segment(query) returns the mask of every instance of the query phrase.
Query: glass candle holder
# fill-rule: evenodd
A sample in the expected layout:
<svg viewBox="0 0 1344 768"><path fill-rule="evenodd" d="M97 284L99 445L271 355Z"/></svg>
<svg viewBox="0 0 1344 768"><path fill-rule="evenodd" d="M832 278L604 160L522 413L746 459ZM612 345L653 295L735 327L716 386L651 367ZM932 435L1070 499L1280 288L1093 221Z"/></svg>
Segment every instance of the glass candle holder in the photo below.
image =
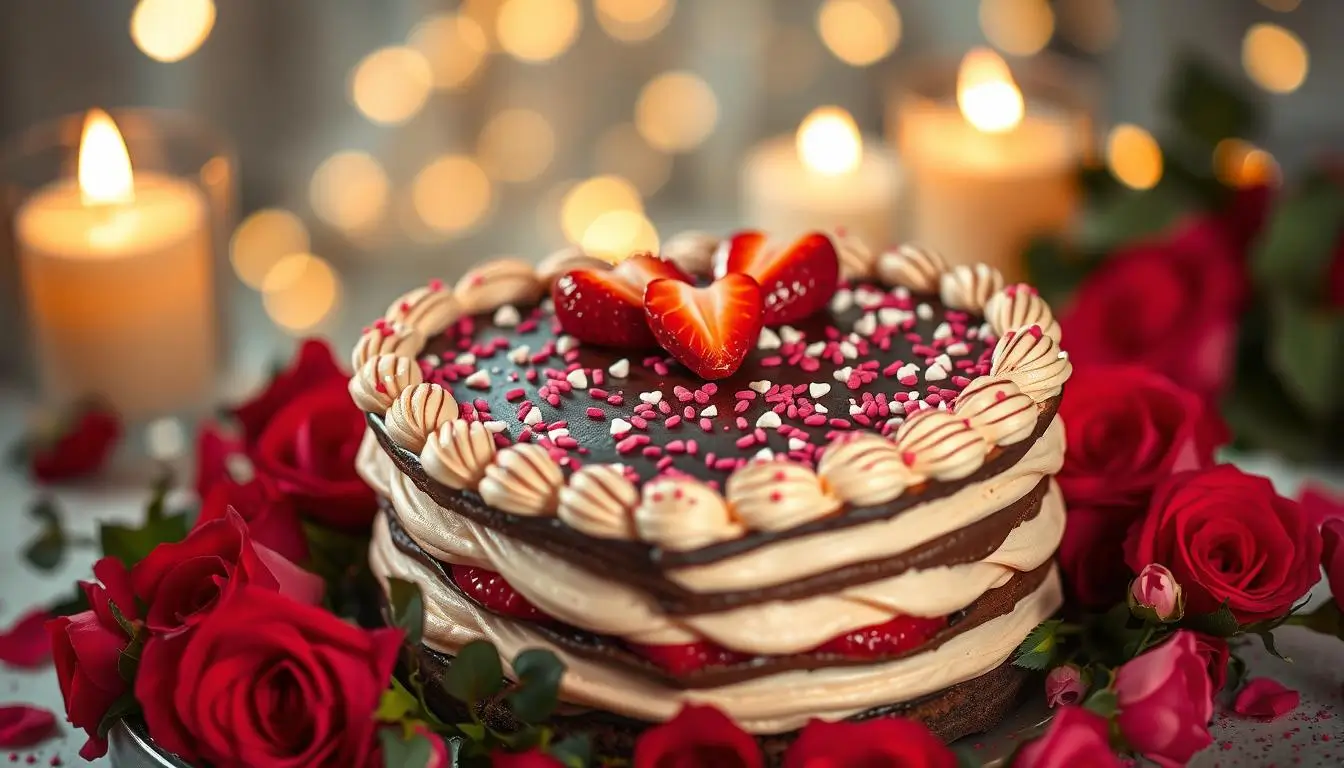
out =
<svg viewBox="0 0 1344 768"><path fill-rule="evenodd" d="M1009 65L990 51L978 49L962 59L928 59L912 68L894 89L887 108L887 139L897 146L908 175L907 230L911 241L940 251L951 263L987 263L999 268L1010 281L1022 277L1021 255L1033 237L1065 231L1079 207L1078 167L1091 157L1094 130L1086 80L1056 59L1044 55Z"/></svg>
<svg viewBox="0 0 1344 768"><path fill-rule="evenodd" d="M156 110L93 111L38 125L8 142L0 156L0 177L17 288L42 398L54 405L96 397L134 423L161 415L196 411L210 403L223 350L219 271L235 205L236 162L230 144L213 129L189 115Z"/></svg>

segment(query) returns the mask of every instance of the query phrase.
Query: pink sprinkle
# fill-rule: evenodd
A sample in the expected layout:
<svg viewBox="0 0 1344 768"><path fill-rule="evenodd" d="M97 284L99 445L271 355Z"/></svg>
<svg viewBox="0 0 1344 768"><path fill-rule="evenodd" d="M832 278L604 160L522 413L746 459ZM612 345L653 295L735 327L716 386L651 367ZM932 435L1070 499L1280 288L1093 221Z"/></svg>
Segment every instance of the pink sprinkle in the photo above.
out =
<svg viewBox="0 0 1344 768"><path fill-rule="evenodd" d="M604 399L609 396L607 390L595 387L589 390L590 396L594 399Z"/></svg>
<svg viewBox="0 0 1344 768"><path fill-rule="evenodd" d="M623 404L624 400L622 396L613 394L606 398L607 403L614 406L619 406Z"/></svg>
<svg viewBox="0 0 1344 768"><path fill-rule="evenodd" d="M559 447L566 449L578 448L578 443L576 439L570 436L566 435L556 439L555 442Z"/></svg>
<svg viewBox="0 0 1344 768"><path fill-rule="evenodd" d="M642 430L646 430L648 426L648 421L642 417L632 416L630 420L631 424L636 428Z"/></svg>
<svg viewBox="0 0 1344 768"><path fill-rule="evenodd" d="M631 453L641 446L634 435L617 442L616 449L620 454L625 455Z"/></svg>
<svg viewBox="0 0 1344 768"><path fill-rule="evenodd" d="M777 367L783 364L783 359L779 356L771 356L760 359L760 365L764 367Z"/></svg>
<svg viewBox="0 0 1344 768"><path fill-rule="evenodd" d="M677 384L673 389L674 396L681 402L690 402L694 397L693 393L685 387Z"/></svg>
<svg viewBox="0 0 1344 768"><path fill-rule="evenodd" d="M526 392L521 387L507 391L505 394L505 399L511 402L525 397Z"/></svg>
<svg viewBox="0 0 1344 768"><path fill-rule="evenodd" d="M735 424L736 428L740 431L748 429L748 421L744 417L738 416L735 420Z"/></svg>
<svg viewBox="0 0 1344 768"><path fill-rule="evenodd" d="M532 441L533 434L530 427L525 427L521 432L519 436L519 442L524 443Z"/></svg>
<svg viewBox="0 0 1344 768"><path fill-rule="evenodd" d="M717 384L712 382L708 382L702 386L701 389L711 396L717 393L718 389Z"/></svg>
<svg viewBox="0 0 1344 768"><path fill-rule="evenodd" d="M736 440L735 444L740 449L747 449L751 447L755 444L756 440L755 436L751 434L748 434Z"/></svg>
<svg viewBox="0 0 1344 768"><path fill-rule="evenodd" d="M729 457L718 458L714 463L713 468L720 471L730 471L736 468L738 463L736 459Z"/></svg>
<svg viewBox="0 0 1344 768"><path fill-rule="evenodd" d="M952 383L955 387L963 388L970 384L970 379L959 375L955 375L950 378Z"/></svg>
<svg viewBox="0 0 1344 768"><path fill-rule="evenodd" d="M702 430L706 432L712 432L713 428L713 422L708 418L701 418L699 421L699 425Z"/></svg>
<svg viewBox="0 0 1344 768"><path fill-rule="evenodd" d="M586 414L590 419L597 420L605 420L605 415L601 409L594 407L590 407L586 409Z"/></svg>
<svg viewBox="0 0 1344 768"><path fill-rule="evenodd" d="M695 418L695 407L688 405L683 408L682 413L683 417L689 420Z"/></svg>
<svg viewBox="0 0 1344 768"><path fill-rule="evenodd" d="M561 402L560 397L556 394L550 393L545 398L548 403L553 407L559 407Z"/></svg>
<svg viewBox="0 0 1344 768"><path fill-rule="evenodd" d="M667 469L673 465L674 461L673 457L669 456L664 456L657 462L656 467L660 472Z"/></svg>
<svg viewBox="0 0 1344 768"><path fill-rule="evenodd" d="M676 415L671 415L664 422L664 426L669 429L675 428L681 424L682 418Z"/></svg>
<svg viewBox="0 0 1344 768"><path fill-rule="evenodd" d="M647 446L642 449L642 455L649 458L654 458L660 456L662 453L662 449L657 446Z"/></svg>
<svg viewBox="0 0 1344 768"><path fill-rule="evenodd" d="M824 414L814 413L814 414L803 419L804 424L811 426L819 426L827 423L827 418Z"/></svg>
<svg viewBox="0 0 1344 768"><path fill-rule="evenodd" d="M757 393L752 390L743 390L735 393L734 398L741 401L750 401L756 399Z"/></svg>
<svg viewBox="0 0 1344 768"><path fill-rule="evenodd" d="M672 406L665 400L661 400L658 404L658 410L665 415L668 415L672 413Z"/></svg>
<svg viewBox="0 0 1344 768"><path fill-rule="evenodd" d="M605 385L605 372L601 369L594 369L591 371L593 383L599 386Z"/></svg>
<svg viewBox="0 0 1344 768"><path fill-rule="evenodd" d="M681 454L686 452L686 445L684 440L674 440L667 443L666 450L670 453Z"/></svg>
<svg viewBox="0 0 1344 768"><path fill-rule="evenodd" d="M691 439L687 441L687 453L691 455L696 455L698 452L698 444L696 440Z"/></svg>
<svg viewBox="0 0 1344 768"><path fill-rule="evenodd" d="M734 412L740 414L745 412L750 407L751 403L749 400L739 400L734 407Z"/></svg>
<svg viewBox="0 0 1344 768"><path fill-rule="evenodd" d="M695 402L701 405L707 405L710 399L709 393L706 392L702 389L693 392Z"/></svg>
<svg viewBox="0 0 1344 768"><path fill-rule="evenodd" d="M663 362L656 362L653 367L655 373L660 376L666 376L670 373L668 368Z"/></svg>

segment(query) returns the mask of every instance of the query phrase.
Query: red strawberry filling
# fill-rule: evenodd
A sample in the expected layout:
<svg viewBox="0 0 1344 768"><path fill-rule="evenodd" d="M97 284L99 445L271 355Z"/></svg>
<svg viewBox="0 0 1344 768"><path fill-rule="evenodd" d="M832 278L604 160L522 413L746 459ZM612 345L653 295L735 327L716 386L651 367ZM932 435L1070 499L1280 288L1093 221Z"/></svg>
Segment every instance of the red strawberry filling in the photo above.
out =
<svg viewBox="0 0 1344 768"><path fill-rule="evenodd" d="M812 652L858 659L873 659L895 655L922 645L948 625L948 617L924 618L898 615L890 621L853 630L830 640L815 648ZM496 572L477 567L453 565L452 579L467 595L492 612L514 618L538 621L553 620L533 605ZM674 677L681 677L709 667L730 665L750 661L755 655L733 651L707 640L687 644L665 645L648 645L625 643L628 650L648 660Z"/></svg>

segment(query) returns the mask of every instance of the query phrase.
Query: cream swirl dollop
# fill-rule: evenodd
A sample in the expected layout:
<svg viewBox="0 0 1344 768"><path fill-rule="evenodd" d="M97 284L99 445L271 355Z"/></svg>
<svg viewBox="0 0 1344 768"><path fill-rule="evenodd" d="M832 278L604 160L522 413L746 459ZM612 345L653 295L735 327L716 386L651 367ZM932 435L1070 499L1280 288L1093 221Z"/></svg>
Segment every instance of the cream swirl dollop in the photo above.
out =
<svg viewBox="0 0 1344 768"><path fill-rule="evenodd" d="M482 423L455 419L444 423L434 432L429 435L420 454L420 461L427 475L445 486L457 490L475 490L496 456L496 447L492 435Z"/></svg>
<svg viewBox="0 0 1344 768"><path fill-rule="evenodd" d="M352 370L358 370L368 359L383 354L388 354L405 357L414 357L422 350L426 342L425 335L413 327L402 323L380 320L371 327L365 330L352 351Z"/></svg>
<svg viewBox="0 0 1344 768"><path fill-rule="evenodd" d="M396 444L417 454L422 450L429 435L437 431L444 423L457 419L459 412L458 403L445 388L435 383L422 383L417 386L405 389L387 412L385 426L388 434Z"/></svg>
<svg viewBox="0 0 1344 768"><path fill-rule="evenodd" d="M956 400L953 413L968 420L972 428L978 431L989 443L997 445L1010 445L1026 439L1033 433L1037 424L1039 413L1038 405L1009 379L990 376L982 376L972 381Z"/></svg>
<svg viewBox="0 0 1344 768"><path fill-rule="evenodd" d="M736 470L727 481L725 496L728 504L735 516L752 529L770 531L786 530L833 513L841 506L840 500L828 494L819 477L807 467L797 463L782 461L754 461Z"/></svg>
<svg viewBox="0 0 1344 768"><path fill-rule="evenodd" d="M423 373L418 363L412 358L391 354L381 354L366 361L349 381L348 389L354 401L363 411L380 415L384 414L404 390L419 385L423 380Z"/></svg>
<svg viewBox="0 0 1344 768"><path fill-rule="evenodd" d="M537 275L544 286L548 288L566 272L579 269L608 270L612 268L612 264L605 260L589 255L579 246L572 245L554 252L541 261L536 268Z"/></svg>
<svg viewBox="0 0 1344 768"><path fill-rule="evenodd" d="M1039 403L1059 394L1072 372L1072 366L1066 353L1060 351L1055 339L1047 335L1037 324L1008 331L995 347L990 375L1009 377L1022 392Z"/></svg>
<svg viewBox="0 0 1344 768"><path fill-rule="evenodd" d="M856 506L869 506L890 502L919 480L902 460L900 451L889 439L870 433L857 433L847 439L834 443L824 451L817 471L832 493L847 503Z"/></svg>
<svg viewBox="0 0 1344 768"><path fill-rule="evenodd" d="M571 476L567 485L561 489L559 497L558 517L569 526L586 534L600 538L632 540L636 537L633 512L640 499L639 492L617 465L592 464L584 466Z"/></svg>
<svg viewBox="0 0 1344 768"><path fill-rule="evenodd" d="M986 442L962 417L947 411L930 409L918 413L906 420L899 428L895 438L896 446L902 453L902 459L916 475L949 481L967 477L981 466L988 449Z"/></svg>
<svg viewBox="0 0 1344 768"><path fill-rule="evenodd" d="M445 288L436 280L427 285L413 289L402 296L389 307L384 318L388 323L399 323L415 329L426 337L431 337L440 333L454 323L462 315L462 309L453 293Z"/></svg>
<svg viewBox="0 0 1344 768"><path fill-rule="evenodd" d="M712 274L715 253L720 246L720 238L704 232L696 231L685 231L675 235L664 243L659 253L660 257L671 262L683 271L693 276L708 276Z"/></svg>
<svg viewBox="0 0 1344 768"><path fill-rule="evenodd" d="M835 248L839 262L842 280L859 281L871 278L874 272L876 257L868 244L855 234L847 230L837 229L828 234Z"/></svg>
<svg viewBox="0 0 1344 768"><path fill-rule="evenodd" d="M894 249L885 251L879 255L876 266L877 274L885 285L896 287L903 287L917 293L935 293L939 291L943 274L948 271L948 265L942 256L934 250L911 244L902 244Z"/></svg>
<svg viewBox="0 0 1344 768"><path fill-rule="evenodd" d="M522 260L511 258L501 258L485 262L470 270L459 280L454 289L455 296L467 314L479 314L493 310L506 304L523 306L536 302L541 296L544 286L533 267Z"/></svg>
<svg viewBox="0 0 1344 768"><path fill-rule="evenodd" d="M995 268L982 263L971 265L960 265L943 274L941 281L940 292L943 303L953 309L982 312L992 296L1004 287L1003 275Z"/></svg>
<svg viewBox="0 0 1344 768"><path fill-rule="evenodd" d="M1061 330L1049 306L1040 296L1035 288L1026 284L1014 284L1006 287L993 295L984 307L984 316L997 335L1001 336L1010 330L1025 326L1039 325L1045 333L1057 341L1061 340Z"/></svg>
<svg viewBox="0 0 1344 768"><path fill-rule="evenodd" d="M559 466L543 447L530 443L520 443L504 449L497 454L495 462L486 468L484 477L480 482L478 492L486 503L505 511L524 516L549 516L557 511L559 491L564 486L564 477Z"/></svg>
<svg viewBox="0 0 1344 768"><path fill-rule="evenodd" d="M645 484L640 503L634 514L636 529L641 539L666 549L679 551L694 549L714 543L738 538L745 534L745 528L732 518L729 508L719 494L703 483L684 477L663 477Z"/></svg>

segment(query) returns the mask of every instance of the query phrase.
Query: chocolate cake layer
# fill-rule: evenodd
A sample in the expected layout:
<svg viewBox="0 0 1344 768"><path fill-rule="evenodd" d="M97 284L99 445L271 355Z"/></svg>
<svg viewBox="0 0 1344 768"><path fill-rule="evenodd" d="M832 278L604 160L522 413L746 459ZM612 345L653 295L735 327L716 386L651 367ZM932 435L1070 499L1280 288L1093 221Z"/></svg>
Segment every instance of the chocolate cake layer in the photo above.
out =
<svg viewBox="0 0 1344 768"><path fill-rule="evenodd" d="M525 622L535 631L560 648L610 665L623 667L663 681L672 686L684 689L711 688L789 671L865 665L896 660L936 649L954 637L1011 611L1020 599L1032 593L1049 573L1052 564L1048 562L1030 572L1018 574L1003 586L989 590L969 606L953 614L948 625L923 643L896 654L869 658L854 658L831 653L813 652L776 656L758 656L730 664L704 668L680 677L669 676L664 670L646 659L628 650L615 639L561 623ZM388 523L393 542L399 551L431 570L443 583L487 611L489 609L461 591L442 563L427 554L402 529L394 514L388 513ZM520 620L496 615L498 622L516 622Z"/></svg>

